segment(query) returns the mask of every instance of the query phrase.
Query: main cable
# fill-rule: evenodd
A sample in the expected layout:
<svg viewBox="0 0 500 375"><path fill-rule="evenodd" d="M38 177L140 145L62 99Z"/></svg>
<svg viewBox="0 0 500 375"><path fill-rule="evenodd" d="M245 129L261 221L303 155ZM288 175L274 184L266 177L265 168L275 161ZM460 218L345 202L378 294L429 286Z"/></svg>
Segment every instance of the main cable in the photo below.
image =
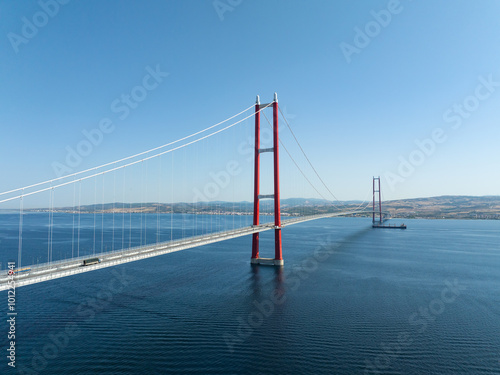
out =
<svg viewBox="0 0 500 375"><path fill-rule="evenodd" d="M32 188L38 186L50 183L64 179L100 169L118 163L135 158L166 147L203 133L216 127L246 112L255 107L253 105L242 111L237 114L230 117L225 120L213 125L172 142L162 145L140 153L130 156L111 162L103 164L99 166L87 169L83 171L77 172L63 176L53 179L37 183L27 186L0 193L0 196L18 191ZM5 201L0 201L1 203Z"/></svg>
<svg viewBox="0 0 500 375"><path fill-rule="evenodd" d="M280 137L279 142L291 159L292 161L300 172L311 186L324 200L328 201L328 199L322 194L317 189L312 183L299 166L286 147ZM305 153L293 132L290 127L287 123L289 129L300 148L306 158L316 174L320 180L330 193L336 199L338 203L347 208L346 204L338 200L335 196L325 184L321 178ZM365 209L371 203L365 198L353 211L361 211ZM272 125L270 121L264 112L262 112L265 118L272 130ZM286 122L287 122L283 114L280 107L278 107L282 115ZM364 207L360 209L360 208L365 202L369 203Z"/></svg>
<svg viewBox="0 0 500 375"><path fill-rule="evenodd" d="M241 123L254 115L254 112L252 114L232 124L225 127L214 132L197 139L171 149L162 152L139 160L97 173L86 176L79 179L81 181L103 174L103 175L129 166L137 164L141 162L149 160L157 157L183 148L201 141L201 140L209 138L217 134L233 127ZM24 197L36 194L42 192L47 191L51 189L69 185L74 183L74 181L67 182L61 183L60 184L46 188L40 189L23 195ZM20 198L22 196L16 196L0 200L0 203L2 203ZM257 112L259 112L272 105L272 102L266 106L262 108ZM92 171L101 167L95 167L86 171ZM109 163L107 164L109 165L117 162ZM21 189L17 189L13 191L17 191ZM41 183L34 185L39 185L43 183ZM125 158L130 159L131 157Z"/></svg>
<svg viewBox="0 0 500 375"><path fill-rule="evenodd" d="M316 175L323 185L332 196L335 200L341 204L343 204L332 192L328 187L320 176L308 157L302 147L300 143L295 135L281 109L282 108L278 106L278 108L286 124L292 135L306 159Z"/></svg>
<svg viewBox="0 0 500 375"><path fill-rule="evenodd" d="M328 199L322 195L312 183L299 166L286 147L281 139L281 138L278 137L281 145L292 161L300 172L315 191L324 199L328 201ZM271 128L272 130L272 125L270 121L267 117L265 113L263 111L262 115L263 114Z"/></svg>

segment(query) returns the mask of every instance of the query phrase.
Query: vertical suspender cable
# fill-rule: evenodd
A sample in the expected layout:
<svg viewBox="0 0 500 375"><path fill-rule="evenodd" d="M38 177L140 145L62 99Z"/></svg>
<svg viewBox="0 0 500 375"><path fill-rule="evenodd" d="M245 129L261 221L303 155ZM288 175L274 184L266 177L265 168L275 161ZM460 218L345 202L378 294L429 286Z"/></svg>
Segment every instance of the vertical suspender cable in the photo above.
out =
<svg viewBox="0 0 500 375"><path fill-rule="evenodd" d="M114 249L115 239L115 212L116 192L116 171L114 171L113 174L113 182L112 209L112 236L111 251L115 250Z"/></svg>
<svg viewBox="0 0 500 375"><path fill-rule="evenodd" d="M193 217L192 216L193 223L192 237L193 235L194 237L197 232L197 199L193 198L191 202L191 210ZM199 165L198 150L199 145L195 145L193 152L194 156L194 161L195 161L194 165ZM190 173L193 178L193 180L191 186L194 186L195 179L194 178L195 173L200 173L197 171L194 173Z"/></svg>
<svg viewBox="0 0 500 375"><path fill-rule="evenodd" d="M187 148L183 149L183 167L184 165L183 172L183 186L187 185L186 161L187 159L186 153L186 149ZM183 209L182 218L182 238L184 239L186 236L185 231L186 233L186 226L187 218L186 209Z"/></svg>
<svg viewBox="0 0 500 375"><path fill-rule="evenodd" d="M19 232L18 253L18 259L17 268L21 268L22 263L22 255L23 225L23 198L22 194L24 193L24 189L23 188L20 200L19 221Z"/></svg>
<svg viewBox="0 0 500 375"><path fill-rule="evenodd" d="M205 234L208 233L208 220L207 216L208 206L207 202L204 201L205 199L203 195L201 206L203 207L203 213L201 226L202 226L201 234ZM207 142L209 141L204 140L202 146L203 146L202 151L203 155L207 155Z"/></svg>
<svg viewBox="0 0 500 375"><path fill-rule="evenodd" d="M73 197L72 216L72 250L71 248L72 255L72 259L74 256L74 251L75 225L75 217L76 197L76 185L77 184L73 183Z"/></svg>
<svg viewBox="0 0 500 375"><path fill-rule="evenodd" d="M53 220L52 222L53 212L53 188L51 188L49 195L49 214L48 235L48 262L50 265L51 261L51 249L52 241L51 243L52 233L52 228Z"/></svg>
<svg viewBox="0 0 500 375"><path fill-rule="evenodd" d="M131 199L129 205L128 224L128 246L129 248L132 247L132 201Z"/></svg>
<svg viewBox="0 0 500 375"><path fill-rule="evenodd" d="M93 215L93 255L95 255L96 245L96 217L97 197L97 177L95 177L94 180L94 196Z"/></svg>
<svg viewBox="0 0 500 375"><path fill-rule="evenodd" d="M161 186L162 166L162 156L160 156L159 161L158 185L158 197L156 207L156 236L156 243L158 244L160 241L160 221L159 210L161 198Z"/></svg>
<svg viewBox="0 0 500 375"><path fill-rule="evenodd" d="M170 227L171 231L170 236L171 242L173 239L173 216L174 198L173 191L174 183L173 179L174 169L174 155L175 154L171 153L171 179L170 177L171 183L171 223Z"/></svg>
<svg viewBox="0 0 500 375"><path fill-rule="evenodd" d="M101 211L101 253L105 252L104 251L104 184L104 172L102 175L102 192Z"/></svg>
<svg viewBox="0 0 500 375"><path fill-rule="evenodd" d="M232 188L232 212L231 210L232 218L232 228L234 231L235 227L235 177L234 179L233 177L231 186ZM235 131L233 128L232 132L233 136L232 143L234 146L236 142L235 141L236 136L235 135ZM234 147L233 150L233 160L236 160L234 153Z"/></svg>
<svg viewBox="0 0 500 375"><path fill-rule="evenodd" d="M54 222L54 215L55 195L55 190L54 188L50 191L52 191L52 205L51 209L52 213L51 223L50 240L50 252L51 262L53 259L53 242Z"/></svg>
<svg viewBox="0 0 500 375"><path fill-rule="evenodd" d="M79 258L80 248L80 241L81 221L81 180L80 178L79 185L79 192L78 211L78 225L77 236L78 240L77 245L77 253Z"/></svg>
<svg viewBox="0 0 500 375"><path fill-rule="evenodd" d="M148 244L147 243L147 223L148 213L148 209L146 205L148 197L148 163L146 163L145 170L146 170L145 177L146 181L145 186L145 203L144 224L144 245Z"/></svg>
<svg viewBox="0 0 500 375"><path fill-rule="evenodd" d="M144 193L143 189L144 185L144 161L141 161L141 198L140 221L140 234L139 243L141 247L143 243L142 239L143 227L143 207Z"/></svg>
<svg viewBox="0 0 500 375"><path fill-rule="evenodd" d="M125 228L125 185L126 181L125 180L126 170L124 167L123 171L122 188L122 243L121 248L123 251L124 247L124 240L125 232L124 234Z"/></svg>

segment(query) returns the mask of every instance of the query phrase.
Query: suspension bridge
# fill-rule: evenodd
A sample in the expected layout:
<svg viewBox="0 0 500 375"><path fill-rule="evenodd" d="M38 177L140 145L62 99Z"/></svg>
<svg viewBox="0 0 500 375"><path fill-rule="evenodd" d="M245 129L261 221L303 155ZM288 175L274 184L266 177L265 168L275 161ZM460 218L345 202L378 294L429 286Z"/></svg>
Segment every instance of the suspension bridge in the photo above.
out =
<svg viewBox="0 0 500 375"><path fill-rule="evenodd" d="M2 243L2 268L0 276L0 290L6 290L14 283L18 287L97 270L139 260L250 235L252 239L250 262L255 265L283 266L282 229L288 226L319 219L358 214L373 214L373 224L382 224L387 216L382 210L379 178L373 180L372 201L364 202L355 207L340 203L316 170L293 132L289 122L278 105L276 93L272 102L261 104L258 96L255 104L223 121L170 143L92 168L42 182L0 193L0 201L6 217L4 225L0 222L0 241L5 231ZM338 203L332 203L328 213L310 213L304 206L282 216L280 193L280 145L290 159L290 168L300 173L303 188L311 189L329 203L320 188L329 193ZM301 167L279 133L278 121L280 116L286 124L292 139L318 182L314 184ZM236 139L234 129L247 123L253 118L250 141L241 143L232 160L225 152ZM260 232L274 231L274 257L263 258L260 251ZM210 173L211 181L202 181L199 173L186 160L186 149L190 155L197 154L196 166L205 172L216 165L221 166L219 172ZM266 153L272 154L272 172L261 176L261 161ZM254 173L242 173L242 160L250 155ZM232 190L232 204L215 199L223 190L227 193ZM29 220L31 227L40 228L35 235L24 232ZM188 201L183 194L190 191L194 197L189 204L175 203ZM269 128L267 134L261 128L261 116L267 121ZM299 185L297 177L287 180L287 184ZM253 204L242 200L249 195L253 196ZM265 109L272 110L272 121L266 116ZM205 183L202 190L194 187L201 184ZM253 176L253 190L249 188ZM17 249L17 262L14 254Z"/></svg>

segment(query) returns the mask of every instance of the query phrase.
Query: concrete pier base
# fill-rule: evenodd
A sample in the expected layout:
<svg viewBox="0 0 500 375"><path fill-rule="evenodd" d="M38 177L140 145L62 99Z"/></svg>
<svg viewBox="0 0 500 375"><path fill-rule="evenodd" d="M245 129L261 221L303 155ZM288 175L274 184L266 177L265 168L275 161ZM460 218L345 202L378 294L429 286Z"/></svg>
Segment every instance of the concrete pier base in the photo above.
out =
<svg viewBox="0 0 500 375"><path fill-rule="evenodd" d="M265 265L282 267L283 265L284 267L284 260L280 260L269 258L251 258L251 264Z"/></svg>

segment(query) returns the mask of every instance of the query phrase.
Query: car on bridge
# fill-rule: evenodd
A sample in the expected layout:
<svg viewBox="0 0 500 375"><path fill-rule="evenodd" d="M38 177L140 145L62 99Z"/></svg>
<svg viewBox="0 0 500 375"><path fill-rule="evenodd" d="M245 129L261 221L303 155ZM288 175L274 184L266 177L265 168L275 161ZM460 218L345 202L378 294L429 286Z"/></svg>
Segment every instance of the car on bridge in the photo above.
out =
<svg viewBox="0 0 500 375"><path fill-rule="evenodd" d="M99 258L92 258L84 260L83 261L83 266L87 266L100 263L101 261L101 259Z"/></svg>

